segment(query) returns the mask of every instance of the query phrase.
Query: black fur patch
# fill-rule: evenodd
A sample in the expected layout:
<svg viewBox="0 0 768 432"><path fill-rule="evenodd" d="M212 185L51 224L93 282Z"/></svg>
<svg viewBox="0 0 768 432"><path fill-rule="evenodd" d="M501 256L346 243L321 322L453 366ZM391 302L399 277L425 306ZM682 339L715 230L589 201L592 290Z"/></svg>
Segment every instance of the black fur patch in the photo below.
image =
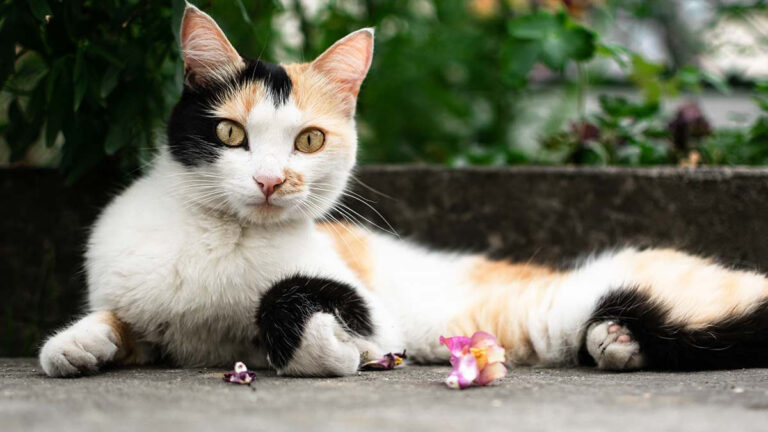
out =
<svg viewBox="0 0 768 432"><path fill-rule="evenodd" d="M345 283L329 279L296 275L283 280L275 284L264 294L256 314L256 321L259 328L259 336L267 351L270 362L277 369L284 367L291 359L295 351L299 347L306 323L313 314L320 312L333 314L348 330L361 336L369 336L373 334L373 327L368 306L352 287Z"/></svg>
<svg viewBox="0 0 768 432"><path fill-rule="evenodd" d="M609 293L601 299L589 323L607 320L614 320L627 327L638 342L646 361L646 368L658 370L692 370L725 369L768 366L768 301L757 302L750 311L744 314L732 316L701 329L687 329L684 323L669 321L670 312L668 307L654 300L647 294L634 287L630 287Z"/></svg>
<svg viewBox="0 0 768 432"><path fill-rule="evenodd" d="M261 82L269 93L276 108L286 103L292 90L292 82L283 67L258 60L245 60L246 66L237 74L224 81L197 83L193 77L188 76L186 81L193 84L185 85L180 99L172 111L167 130L168 143L171 155L179 162L189 167L215 161L221 151L239 151L238 148L229 148L218 140L215 130L216 126L221 119L210 116L209 112L215 105L219 97L230 88L237 88L250 82ZM248 148L247 138L243 147Z"/></svg>

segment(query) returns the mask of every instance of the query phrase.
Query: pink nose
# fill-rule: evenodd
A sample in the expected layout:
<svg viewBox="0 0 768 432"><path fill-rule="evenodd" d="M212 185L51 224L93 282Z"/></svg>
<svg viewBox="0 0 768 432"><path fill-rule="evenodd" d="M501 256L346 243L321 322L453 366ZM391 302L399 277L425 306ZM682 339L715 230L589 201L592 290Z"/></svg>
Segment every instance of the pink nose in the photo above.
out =
<svg viewBox="0 0 768 432"><path fill-rule="evenodd" d="M264 194L267 199L277 190L279 186L283 183L284 179L279 177L257 176L253 178L259 186L261 190Z"/></svg>

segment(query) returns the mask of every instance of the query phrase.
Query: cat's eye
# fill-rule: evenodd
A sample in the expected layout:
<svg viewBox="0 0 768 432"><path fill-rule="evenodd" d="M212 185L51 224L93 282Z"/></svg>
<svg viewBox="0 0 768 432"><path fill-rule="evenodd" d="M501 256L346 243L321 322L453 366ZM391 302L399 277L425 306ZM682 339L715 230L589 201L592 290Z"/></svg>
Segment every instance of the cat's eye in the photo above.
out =
<svg viewBox="0 0 768 432"><path fill-rule="evenodd" d="M321 130L314 128L304 129L296 138L295 143L296 150L305 153L314 153L322 148L325 140L325 135Z"/></svg>
<svg viewBox="0 0 768 432"><path fill-rule="evenodd" d="M219 140L225 145L233 147L240 146L245 141L245 130L238 124L229 120L221 120L216 127L216 133Z"/></svg>

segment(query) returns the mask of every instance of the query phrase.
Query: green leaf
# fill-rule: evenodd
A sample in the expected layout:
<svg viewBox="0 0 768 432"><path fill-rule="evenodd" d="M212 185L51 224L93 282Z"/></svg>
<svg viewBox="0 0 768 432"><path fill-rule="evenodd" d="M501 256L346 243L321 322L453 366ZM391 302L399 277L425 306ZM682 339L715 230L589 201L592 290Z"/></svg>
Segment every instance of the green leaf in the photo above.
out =
<svg viewBox="0 0 768 432"><path fill-rule="evenodd" d="M103 75L100 88L100 94L101 98L105 98L110 95L117 85L120 72L120 68L114 66L110 66Z"/></svg>
<svg viewBox="0 0 768 432"><path fill-rule="evenodd" d="M244 5L242 0L236 0L236 3L239 9L242 16L243 20L246 24L253 25L253 23Z"/></svg>
<svg viewBox="0 0 768 432"><path fill-rule="evenodd" d="M45 143L48 148L53 146L63 123L63 110L61 106L62 102L62 93L70 83L62 83L63 69L63 59L59 59L53 66L51 72L48 76L46 93L48 104L45 132Z"/></svg>
<svg viewBox="0 0 768 432"><path fill-rule="evenodd" d="M561 70L569 60L583 61L589 59L594 55L596 48L596 36L592 31L576 23L565 13L553 14L541 11L536 13L519 17L511 21L508 25L508 30L511 36L518 39L539 42L539 60L552 69Z"/></svg>
<svg viewBox="0 0 768 432"><path fill-rule="evenodd" d="M768 96L760 95L754 97L755 101L760 108L762 110L768 113Z"/></svg>
<svg viewBox="0 0 768 432"><path fill-rule="evenodd" d="M539 55L539 46L535 41L525 40L511 40L506 44L503 58L506 65L506 70L505 79L512 85L518 87L523 87L527 82L528 75L536 63Z"/></svg>
<svg viewBox="0 0 768 432"><path fill-rule="evenodd" d="M556 24L554 15L543 11L540 11L532 14L522 15L513 19L508 22L508 29L510 36L520 39L537 40L543 39L546 35L555 31Z"/></svg>
<svg viewBox="0 0 768 432"><path fill-rule="evenodd" d="M710 85L717 90L722 93L727 94L731 93L731 89L724 77L715 74L709 71L705 70L700 71L702 81Z"/></svg>
<svg viewBox="0 0 768 432"><path fill-rule="evenodd" d="M186 7L186 0L172 0L172 8L171 29L173 33L177 46L180 46L180 33L181 23Z"/></svg>
<svg viewBox="0 0 768 432"><path fill-rule="evenodd" d="M84 65L84 55L85 49L83 46L79 46L76 54L75 63L73 71L74 102L74 111L78 111L83 98L86 92L88 83L86 71Z"/></svg>
<svg viewBox="0 0 768 432"><path fill-rule="evenodd" d="M630 60L632 55L631 51L624 46L617 44L611 44L602 42L597 45L596 54L603 57L609 58L616 62L622 69L627 69L630 65Z"/></svg>
<svg viewBox="0 0 768 432"><path fill-rule="evenodd" d="M11 150L10 161L16 161L22 158L35 138L30 133L29 124L24 114L18 99L14 98L10 103L8 107L8 127L5 132L5 138Z"/></svg>
<svg viewBox="0 0 768 432"><path fill-rule="evenodd" d="M15 71L15 38L13 37L10 19L4 20L0 29L0 89L2 89L7 79Z"/></svg>
<svg viewBox="0 0 768 432"><path fill-rule="evenodd" d="M37 19L41 21L45 21L47 16L52 16L52 12L48 3L46 0L27 0L29 6L32 13Z"/></svg>
<svg viewBox="0 0 768 432"><path fill-rule="evenodd" d="M116 123L110 126L105 142L104 147L105 152L109 155L113 155L130 141L130 134L128 128L120 123Z"/></svg>
<svg viewBox="0 0 768 432"><path fill-rule="evenodd" d="M664 65L648 61L640 55L632 55L632 71L629 76L630 80L642 90L646 99L650 102L658 102L664 92L668 91L673 94L677 92L677 89L673 87L665 80L661 76L665 69Z"/></svg>
<svg viewBox="0 0 768 432"><path fill-rule="evenodd" d="M654 102L648 102L640 104L634 103L625 98L620 96L600 95L598 99L602 111L608 115L615 118L625 118L640 119L647 118L657 113L660 107L658 103Z"/></svg>

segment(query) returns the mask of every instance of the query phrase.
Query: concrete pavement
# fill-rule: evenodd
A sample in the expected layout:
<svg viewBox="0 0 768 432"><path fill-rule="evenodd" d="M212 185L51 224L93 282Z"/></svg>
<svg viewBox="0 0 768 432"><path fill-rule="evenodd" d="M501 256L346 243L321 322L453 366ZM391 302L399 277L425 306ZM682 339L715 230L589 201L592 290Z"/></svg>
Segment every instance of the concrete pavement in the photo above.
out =
<svg viewBox="0 0 768 432"><path fill-rule="evenodd" d="M0 431L127 431L182 430L186 432L243 430L272 432L349 430L370 431L537 431L541 430L606 431L768 431L768 369L686 373L605 373L590 369L515 369L500 384L456 392L441 385L449 367L411 366L389 372L364 372L352 377L329 379L282 378L264 370L251 387L228 384L221 380L221 370L197 369L140 368L108 371L101 375L76 379L49 379L42 375L34 359L0 359Z"/></svg>

